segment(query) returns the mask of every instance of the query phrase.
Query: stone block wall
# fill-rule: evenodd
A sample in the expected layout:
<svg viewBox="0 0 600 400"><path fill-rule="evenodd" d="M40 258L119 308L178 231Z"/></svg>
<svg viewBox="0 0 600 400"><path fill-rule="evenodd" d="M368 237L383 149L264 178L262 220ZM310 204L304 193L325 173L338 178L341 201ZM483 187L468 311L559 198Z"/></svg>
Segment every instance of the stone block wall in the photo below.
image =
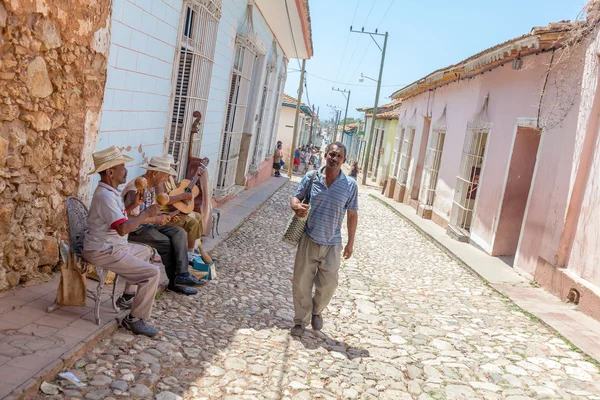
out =
<svg viewBox="0 0 600 400"><path fill-rule="evenodd" d="M58 242L60 238L66 239L65 201L67 196L76 195L81 177L88 171L82 171L82 152L85 147L95 146L105 85L109 42L111 0L0 0L0 263L0 291L17 284L45 277L58 262Z"/></svg>

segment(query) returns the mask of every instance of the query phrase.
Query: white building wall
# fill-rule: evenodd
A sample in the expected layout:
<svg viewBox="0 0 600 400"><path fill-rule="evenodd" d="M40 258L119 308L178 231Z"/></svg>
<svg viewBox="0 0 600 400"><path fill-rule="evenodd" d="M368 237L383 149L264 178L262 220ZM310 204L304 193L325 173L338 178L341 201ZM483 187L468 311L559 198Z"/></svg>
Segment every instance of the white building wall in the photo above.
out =
<svg viewBox="0 0 600 400"><path fill-rule="evenodd" d="M282 149L284 153L285 161L287 162L290 152L293 151L292 147L293 131L295 111L295 108L290 107L286 106L281 106L281 108L277 130L276 141L282 141Z"/></svg>
<svg viewBox="0 0 600 400"><path fill-rule="evenodd" d="M219 26L211 86L207 111L204 121L204 131L201 152L201 156L210 158L209 171L213 188L215 183L226 110L229 87L235 49L235 40L239 27L244 23L248 0L223 0L222 14ZM267 48L267 57L273 41L273 36L269 28L258 10L254 6L253 18L255 31ZM278 67L274 73L278 76L283 66L283 51L278 46ZM266 116L268 129L271 129L272 113L278 109L274 106ZM246 112L255 115L258 101L253 101ZM258 94L262 89L262 83L265 77L264 62L260 76L261 82L258 86ZM250 145L250 152L254 148L255 135ZM268 139L270 131L264 131L263 133ZM256 123L253 122L253 132Z"/></svg>
<svg viewBox="0 0 600 400"><path fill-rule="evenodd" d="M142 174L141 165L155 155L161 155L165 147L165 137L168 133L167 121L170 115L170 99L174 82L172 81L177 37L184 0L113 0L112 33L102 118L96 150L100 150L114 144L120 147L135 160L128 165L130 177ZM215 182L235 47L235 39L239 28L245 21L248 0L223 0L221 18L219 24L207 112L203 119L204 126L200 156L210 158L209 173L213 187ZM274 37L259 11L254 7L253 17L255 31L266 46L268 58ZM285 66L282 48L277 47L277 68L274 72L271 102L280 101L273 98L276 90L277 78ZM278 107L272 105L265 116L266 124L264 148L272 147L268 142L274 113L278 111ZM259 94L265 77L264 62L261 66ZM247 112L254 115L259 102L254 100ZM93 185L97 184L99 177L95 175ZM250 149L255 145L253 137ZM282 92L285 85L285 80L281 88Z"/></svg>
<svg viewBox="0 0 600 400"><path fill-rule="evenodd" d="M182 6L182 0L113 0L112 33L102 118L97 146L97 151L113 144L123 148L125 153L135 159L128 166L130 178L144 172L139 166L151 157L162 153L171 92L171 80L178 28ZM99 180L96 175L94 185Z"/></svg>

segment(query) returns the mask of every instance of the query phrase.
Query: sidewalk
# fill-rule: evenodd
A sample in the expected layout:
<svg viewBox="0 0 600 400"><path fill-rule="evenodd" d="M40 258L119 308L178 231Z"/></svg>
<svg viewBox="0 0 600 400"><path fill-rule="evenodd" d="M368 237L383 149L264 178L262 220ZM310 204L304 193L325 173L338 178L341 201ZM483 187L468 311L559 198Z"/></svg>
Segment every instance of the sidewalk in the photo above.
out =
<svg viewBox="0 0 600 400"><path fill-rule="evenodd" d="M58 276L51 281L43 284L23 287L2 294L0 298L0 399L25 399L37 394L41 382L51 380L61 370L71 365L97 343L107 337L118 328L116 320L117 316L112 309L108 294L112 289L112 285L104 285L105 300L100 309L101 325L94 324L93 303L89 298L85 307L62 307L51 313L46 313L46 308L52 305L55 298L59 280ZM270 179L254 188L242 192L220 208L221 216L219 226L220 235L214 237L204 237L203 247L209 252L247 219L250 214L289 180L283 177ZM161 291L166 287L166 277L163 269ZM96 288L97 282L88 279L88 288ZM124 284L121 279L121 291Z"/></svg>
<svg viewBox="0 0 600 400"><path fill-rule="evenodd" d="M490 256L471 245L451 239L443 228L431 221L418 217L415 210L409 206L385 197L381 193L370 190L371 196L394 209L399 215L453 258L464 264L489 283L489 285L507 297L524 310L542 321L591 357L600 363L600 322L577 310L576 306L561 301L555 296L541 288L532 285L530 281L518 273L499 258Z"/></svg>

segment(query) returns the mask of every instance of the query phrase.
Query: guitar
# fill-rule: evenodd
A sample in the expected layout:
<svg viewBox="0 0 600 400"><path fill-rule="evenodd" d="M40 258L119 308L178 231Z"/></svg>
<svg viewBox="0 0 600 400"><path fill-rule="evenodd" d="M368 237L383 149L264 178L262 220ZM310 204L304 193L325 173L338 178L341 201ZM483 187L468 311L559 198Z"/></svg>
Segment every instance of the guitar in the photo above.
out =
<svg viewBox="0 0 600 400"><path fill-rule="evenodd" d="M200 164L193 179L185 179L181 181L178 187L170 192L169 195L171 197L179 195L185 193L192 193L192 199L188 200L183 200L173 203L172 206L184 214L188 214L193 211L195 206L194 199L199 195L200 191L197 185L197 183L201 173L206 169L206 165L200 163Z"/></svg>

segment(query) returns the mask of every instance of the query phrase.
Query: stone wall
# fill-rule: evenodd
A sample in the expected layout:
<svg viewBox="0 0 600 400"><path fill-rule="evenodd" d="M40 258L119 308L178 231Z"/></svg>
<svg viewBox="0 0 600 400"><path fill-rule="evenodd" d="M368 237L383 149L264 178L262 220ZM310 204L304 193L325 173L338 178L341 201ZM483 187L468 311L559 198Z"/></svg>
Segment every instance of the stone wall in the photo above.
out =
<svg viewBox="0 0 600 400"><path fill-rule="evenodd" d="M95 143L106 77L111 0L0 0L0 274L0 290L46 276L58 262L58 240L66 237L65 200L67 196L76 195L82 174L82 152L84 147Z"/></svg>

